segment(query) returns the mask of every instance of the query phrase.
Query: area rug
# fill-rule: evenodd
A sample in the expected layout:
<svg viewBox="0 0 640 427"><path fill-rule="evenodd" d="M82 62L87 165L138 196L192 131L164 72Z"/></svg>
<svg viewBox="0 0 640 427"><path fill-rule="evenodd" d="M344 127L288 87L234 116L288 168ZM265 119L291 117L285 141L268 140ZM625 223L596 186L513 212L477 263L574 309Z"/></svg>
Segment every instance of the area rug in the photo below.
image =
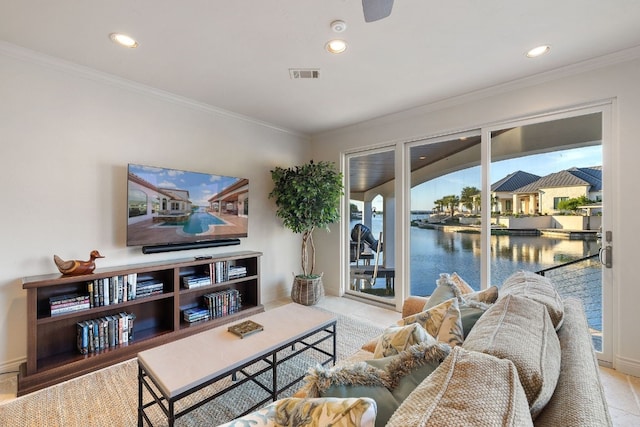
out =
<svg viewBox="0 0 640 427"><path fill-rule="evenodd" d="M35 392L18 398L0 405L0 427L19 426L52 426L79 427L96 426L125 427L137 425L137 361L133 359L99 371ZM215 426L228 421L268 395L263 390L249 382L201 407L178 420L177 426ZM361 345L381 333L382 329L337 313L337 360L342 360L356 352ZM314 352L306 352L289 360L278 373L279 382L286 384L304 373L317 363ZM185 399L183 404L189 404L231 384L231 378L227 378ZM166 426L166 422L158 410L150 414L155 425ZM279 397L285 397L294 393L299 387L294 387L283 394ZM269 372L259 377L263 382L271 381Z"/></svg>

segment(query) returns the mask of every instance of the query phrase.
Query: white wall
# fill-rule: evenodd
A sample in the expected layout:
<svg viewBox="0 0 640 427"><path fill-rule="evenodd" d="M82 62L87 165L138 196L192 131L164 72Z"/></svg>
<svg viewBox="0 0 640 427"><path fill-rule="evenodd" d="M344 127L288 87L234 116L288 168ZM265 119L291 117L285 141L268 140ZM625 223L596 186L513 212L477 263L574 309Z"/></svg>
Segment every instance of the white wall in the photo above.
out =
<svg viewBox="0 0 640 427"><path fill-rule="evenodd" d="M270 169L277 165L287 166L309 160L308 138L154 92L141 87L6 45L0 45L0 183L2 204L0 222L0 371L14 369L26 356L26 293L21 284L21 277L58 272L51 257L56 254L64 258L87 259L91 249L98 249L106 258L98 260L98 267L188 257L202 253L210 254L241 250L262 251L262 292L263 302L288 294L293 274L299 263L299 237L283 227L275 215L275 205L267 197L271 187ZM249 235L239 246L149 255L143 255L139 248L125 247L127 163L137 163L204 172L246 177L250 182L250 206Z"/></svg>
<svg viewBox="0 0 640 427"><path fill-rule="evenodd" d="M636 307L640 297L636 267L639 254L635 232L637 228L637 214L640 210L640 198L624 196L635 194L638 181L638 160L640 156L640 119L640 52L636 49L595 62L518 82L434 105L420 107L312 137L312 154L319 160L341 161L341 152L365 147L386 145L421 137L435 136L450 132L467 130L537 114L542 114L610 99L614 100L613 107L613 144L610 157L605 159L604 167L613 171L612 192L603 196L614 202L612 226L615 270L613 295L614 301L614 367L640 377L640 342L636 328L640 323L640 312ZM340 252L335 249L340 246L339 226L316 240L319 270L325 271L324 281L330 293L338 294L340 290Z"/></svg>

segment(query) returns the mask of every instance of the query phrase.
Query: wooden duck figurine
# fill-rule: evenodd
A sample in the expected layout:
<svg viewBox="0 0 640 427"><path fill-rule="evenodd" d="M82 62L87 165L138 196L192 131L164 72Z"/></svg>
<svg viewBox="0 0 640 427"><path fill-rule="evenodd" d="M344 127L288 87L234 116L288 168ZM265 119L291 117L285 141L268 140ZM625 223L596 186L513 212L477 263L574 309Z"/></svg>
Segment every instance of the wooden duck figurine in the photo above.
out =
<svg viewBox="0 0 640 427"><path fill-rule="evenodd" d="M100 258L104 258L97 250L93 250L90 254L90 260L86 261L74 260L69 260L65 261L56 255L53 256L55 264L56 264L60 272L64 275L76 275L89 274L93 272L96 266L95 263L95 259Z"/></svg>

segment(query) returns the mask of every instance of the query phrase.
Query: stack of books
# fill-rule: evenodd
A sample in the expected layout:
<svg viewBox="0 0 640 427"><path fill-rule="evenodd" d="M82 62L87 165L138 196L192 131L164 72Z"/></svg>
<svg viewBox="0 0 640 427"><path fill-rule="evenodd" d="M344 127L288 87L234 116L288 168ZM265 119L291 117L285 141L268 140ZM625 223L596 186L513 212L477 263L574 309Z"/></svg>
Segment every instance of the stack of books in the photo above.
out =
<svg viewBox="0 0 640 427"><path fill-rule="evenodd" d="M233 279L244 277L247 275L247 270L246 266L238 265L233 265L228 261L219 261L209 265L207 272L211 277L212 283L221 283Z"/></svg>
<svg viewBox="0 0 640 427"><path fill-rule="evenodd" d="M134 338L133 327L133 322L136 316L132 313L123 313L82 321L76 324L77 334L77 348L81 354L95 353L119 346L127 345Z"/></svg>
<svg viewBox="0 0 640 427"><path fill-rule="evenodd" d="M50 310L51 316L57 316L55 315L65 314L77 311L84 310L91 308L90 299L89 295L73 293L75 294L69 294L57 296L49 298Z"/></svg>
<svg viewBox="0 0 640 427"><path fill-rule="evenodd" d="M241 299L240 292L234 288L226 290L204 295L205 304L208 310L209 310L210 318L216 318L238 312L241 307Z"/></svg>
<svg viewBox="0 0 640 427"><path fill-rule="evenodd" d="M209 265L209 269L208 273L210 274L212 282L215 283L220 283L228 280L228 272L227 268L228 264L228 261L218 261Z"/></svg>
<svg viewBox="0 0 640 427"><path fill-rule="evenodd" d="M245 277L246 277L247 273L247 271L246 266L234 265L228 267L228 278L229 280L234 279Z"/></svg>
<svg viewBox="0 0 640 427"><path fill-rule="evenodd" d="M137 282L135 298L142 298L154 295L163 293L164 284L159 280L153 279Z"/></svg>
<svg viewBox="0 0 640 427"><path fill-rule="evenodd" d="M191 308L183 310L183 318L186 322L191 323L210 319L210 313L208 308L202 307L195 307Z"/></svg>
<svg viewBox="0 0 640 427"><path fill-rule="evenodd" d="M182 278L183 284L184 287L189 289L204 286L211 285L211 277L207 275L190 275Z"/></svg>
<svg viewBox="0 0 640 427"><path fill-rule="evenodd" d="M90 298L91 307L96 307L112 305L135 299L136 297L137 274L122 275L98 279L87 283L87 288Z"/></svg>

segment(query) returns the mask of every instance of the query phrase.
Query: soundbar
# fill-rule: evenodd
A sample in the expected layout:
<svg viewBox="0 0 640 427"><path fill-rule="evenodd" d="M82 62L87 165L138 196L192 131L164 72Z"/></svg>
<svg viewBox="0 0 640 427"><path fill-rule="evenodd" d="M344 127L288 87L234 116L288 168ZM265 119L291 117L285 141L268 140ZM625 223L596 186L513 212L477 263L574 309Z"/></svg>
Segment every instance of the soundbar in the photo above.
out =
<svg viewBox="0 0 640 427"><path fill-rule="evenodd" d="M217 247L223 246L240 245L240 239L222 239L218 240L184 243L177 243L149 246L142 246L142 254L151 254L165 252L186 250L195 249Z"/></svg>

